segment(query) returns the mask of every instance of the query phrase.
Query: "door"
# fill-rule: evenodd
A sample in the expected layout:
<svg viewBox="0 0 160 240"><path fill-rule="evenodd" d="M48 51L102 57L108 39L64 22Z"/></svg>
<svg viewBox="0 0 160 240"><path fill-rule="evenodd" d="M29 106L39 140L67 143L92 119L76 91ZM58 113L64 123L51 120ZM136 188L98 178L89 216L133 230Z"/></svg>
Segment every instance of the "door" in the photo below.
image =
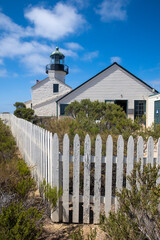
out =
<svg viewBox="0 0 160 240"><path fill-rule="evenodd" d="M128 101L126 100L115 100L114 103L122 107L125 113L127 114L128 108L127 110Z"/></svg>
<svg viewBox="0 0 160 240"><path fill-rule="evenodd" d="M156 101L154 103L154 118L155 124L160 124L160 100Z"/></svg>

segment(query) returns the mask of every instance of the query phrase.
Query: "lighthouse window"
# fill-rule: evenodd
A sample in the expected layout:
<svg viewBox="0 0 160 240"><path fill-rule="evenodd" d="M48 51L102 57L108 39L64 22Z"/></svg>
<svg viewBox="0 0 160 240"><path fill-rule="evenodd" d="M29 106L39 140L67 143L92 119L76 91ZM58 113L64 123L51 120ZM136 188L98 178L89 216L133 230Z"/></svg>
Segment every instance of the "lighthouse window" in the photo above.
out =
<svg viewBox="0 0 160 240"><path fill-rule="evenodd" d="M59 92L59 84L53 84L53 91L54 93Z"/></svg>

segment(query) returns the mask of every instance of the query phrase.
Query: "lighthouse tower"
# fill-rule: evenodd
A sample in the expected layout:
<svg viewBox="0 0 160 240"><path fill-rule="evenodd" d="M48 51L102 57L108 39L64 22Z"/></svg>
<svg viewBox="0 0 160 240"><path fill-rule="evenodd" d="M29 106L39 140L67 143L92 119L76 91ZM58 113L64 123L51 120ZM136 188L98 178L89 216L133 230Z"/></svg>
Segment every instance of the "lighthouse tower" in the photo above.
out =
<svg viewBox="0 0 160 240"><path fill-rule="evenodd" d="M72 90L72 88L66 84L65 83L65 76L69 73L68 69L70 69L64 63L65 56L60 52L58 47L56 47L56 49L50 56L50 62L51 63L46 66L46 72L49 76L41 81L36 81L36 83L32 88L32 105L36 115L41 116L56 116L57 114L57 107L56 103L57 99L63 96Z"/></svg>
<svg viewBox="0 0 160 240"><path fill-rule="evenodd" d="M48 75L48 77L52 78L56 78L65 83L65 77L69 72L69 67L66 65L64 63L65 56L60 52L58 47L56 47L56 49L50 56L50 65L49 63L46 67L46 72Z"/></svg>

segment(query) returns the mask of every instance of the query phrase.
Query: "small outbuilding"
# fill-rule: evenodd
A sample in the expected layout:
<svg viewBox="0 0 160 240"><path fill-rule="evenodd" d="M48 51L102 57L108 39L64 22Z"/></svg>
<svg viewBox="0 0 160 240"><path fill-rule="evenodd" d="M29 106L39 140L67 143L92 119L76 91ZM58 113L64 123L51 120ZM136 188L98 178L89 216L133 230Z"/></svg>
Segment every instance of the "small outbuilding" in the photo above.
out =
<svg viewBox="0 0 160 240"><path fill-rule="evenodd" d="M153 95L152 95L148 97L147 104L146 119L146 123L147 127L151 126L153 122L156 124L160 124L160 94L158 93Z"/></svg>
<svg viewBox="0 0 160 240"><path fill-rule="evenodd" d="M123 108L126 113L128 117L134 120L137 117L141 117L146 114L148 101L149 96L158 93L158 91L154 89L143 81L121 66L116 62L111 65L102 71L67 94L57 100L58 110L58 116L64 115L64 111L66 106L75 100L80 101L83 99L87 98L93 101L97 100L102 102L111 103L115 103L119 105Z"/></svg>

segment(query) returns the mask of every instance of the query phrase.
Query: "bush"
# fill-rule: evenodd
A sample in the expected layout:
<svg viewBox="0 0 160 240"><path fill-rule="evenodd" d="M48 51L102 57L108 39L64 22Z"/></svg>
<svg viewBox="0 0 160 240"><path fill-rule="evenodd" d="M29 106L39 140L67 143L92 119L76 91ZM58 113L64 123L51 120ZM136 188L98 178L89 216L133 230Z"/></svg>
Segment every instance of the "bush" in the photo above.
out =
<svg viewBox="0 0 160 240"><path fill-rule="evenodd" d="M11 239L14 240L33 240L38 238L38 237L41 233L41 221L42 213L38 213L38 212L35 207L34 209L33 207L26 210L22 204L23 203L13 203L8 206L9 207L4 207L0 216L0 239L3 240Z"/></svg>
<svg viewBox="0 0 160 240"><path fill-rule="evenodd" d="M51 206L52 210L53 211L54 211L57 205L57 203L58 199L62 196L63 192L61 187L59 191L57 191L57 187L56 186L52 188L50 184L48 182L47 185L45 180L43 180L43 182L40 187L40 190L41 194L44 194L46 200L48 200Z"/></svg>
<svg viewBox="0 0 160 240"><path fill-rule="evenodd" d="M11 160L15 155L16 146L14 138L13 138L9 129L9 127L4 124L3 123L1 119L0 120L0 162L7 161Z"/></svg>
<svg viewBox="0 0 160 240"><path fill-rule="evenodd" d="M16 102L14 105L16 108L15 112L14 110L14 115L19 118L22 118L28 121L30 121L34 119L34 110L30 108L26 108L26 105L24 103L20 102Z"/></svg>
<svg viewBox="0 0 160 240"><path fill-rule="evenodd" d="M36 185L34 180L31 176L30 170L27 165L23 160L19 159L17 162L17 174L15 174L15 178L12 183L12 187L14 192L17 194L20 199L24 199L28 194L31 190L34 190Z"/></svg>
<svg viewBox="0 0 160 240"><path fill-rule="evenodd" d="M71 235L71 239L74 240L84 240L83 233L83 229L79 228L78 231L74 231ZM90 227L90 234L87 235L87 238L84 239L89 240L95 240L97 235L97 233L96 229L93 229L93 231Z"/></svg>
<svg viewBox="0 0 160 240"><path fill-rule="evenodd" d="M16 197L21 200L27 197L30 191L34 190L36 185L34 180L31 175L30 170L27 166L27 165L22 159L18 159L16 158L11 160L9 161L11 162L4 162L0 164L0 182L1 194L3 190L3 192L7 192L11 194L16 194Z"/></svg>
<svg viewBox="0 0 160 240"><path fill-rule="evenodd" d="M140 240L156 240L160 239L160 210L159 206L160 202L160 184L155 183L160 176L159 173L160 167L153 166L153 168L150 163L144 167L143 171L141 171L141 162L135 165L134 169L129 177L127 177L130 184L131 188L130 190L124 188L121 192L117 193L117 195L119 202L119 210L115 213L110 213L109 218L101 217L101 225L103 230L107 232L109 238L115 240L131 240L135 239Z"/></svg>

